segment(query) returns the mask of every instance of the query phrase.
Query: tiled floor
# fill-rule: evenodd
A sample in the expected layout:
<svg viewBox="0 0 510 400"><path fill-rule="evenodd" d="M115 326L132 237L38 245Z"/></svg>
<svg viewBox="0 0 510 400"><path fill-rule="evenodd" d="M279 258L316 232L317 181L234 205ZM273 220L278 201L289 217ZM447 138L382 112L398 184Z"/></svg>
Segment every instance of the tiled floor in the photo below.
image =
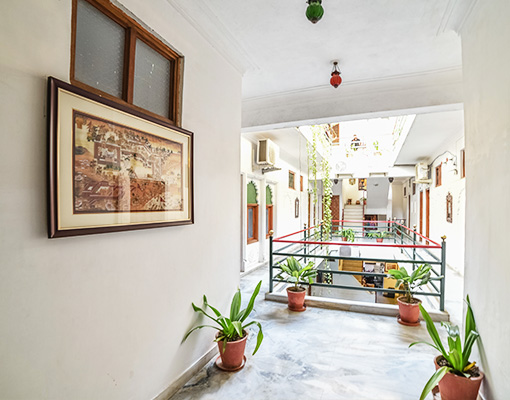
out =
<svg viewBox="0 0 510 400"><path fill-rule="evenodd" d="M414 341L428 340L428 335L424 324L417 328L401 326L394 318L314 308L310 308L303 313L290 312L285 305L264 300L264 294L267 290L267 268L261 268L242 278L241 288L246 302L257 282L263 279L263 285L251 318L262 322L265 338L256 356L251 355L255 344L253 336L249 338L247 349L247 362L244 369L235 373L222 372L215 367L212 360L174 396L171 400L212 399L282 400L291 399L334 400L348 399L409 400L418 399L424 385L434 371L433 358L435 351L427 345L419 345L409 349L408 344Z"/></svg>

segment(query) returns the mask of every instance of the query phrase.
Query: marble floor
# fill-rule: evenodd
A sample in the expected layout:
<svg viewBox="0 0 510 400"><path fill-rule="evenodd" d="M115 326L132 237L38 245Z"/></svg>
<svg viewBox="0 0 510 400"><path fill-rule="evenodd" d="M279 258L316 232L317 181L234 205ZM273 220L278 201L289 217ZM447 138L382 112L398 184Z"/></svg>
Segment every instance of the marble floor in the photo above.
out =
<svg viewBox="0 0 510 400"><path fill-rule="evenodd" d="M251 356L256 341L252 334L248 341L246 366L241 371L234 373L223 372L214 367L214 358L177 393L173 396L171 400L186 400L199 399L208 400L240 398L250 400L283 400L290 399L337 400L347 399L352 400L413 400L418 399L422 389L434 370L433 363L434 349L423 344L408 349L409 343L429 339L424 323L419 327L408 327L398 324L394 318L333 310L310 308L302 313L290 312L284 304L264 300L264 294L267 290L267 268L260 268L241 278L241 287L245 302L260 279L263 284L251 317L262 324L265 338L257 354ZM440 333L444 337L443 329L438 326Z"/></svg>

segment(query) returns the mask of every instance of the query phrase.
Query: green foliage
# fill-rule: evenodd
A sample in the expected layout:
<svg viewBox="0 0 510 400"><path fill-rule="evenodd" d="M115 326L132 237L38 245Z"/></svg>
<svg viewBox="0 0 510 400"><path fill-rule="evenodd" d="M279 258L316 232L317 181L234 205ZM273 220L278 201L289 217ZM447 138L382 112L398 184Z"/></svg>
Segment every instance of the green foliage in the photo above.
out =
<svg viewBox="0 0 510 400"><path fill-rule="evenodd" d="M343 238L345 238L350 242L354 242L355 238L355 234L353 229L350 228L346 228L339 231L339 235Z"/></svg>
<svg viewBox="0 0 510 400"><path fill-rule="evenodd" d="M398 288L402 283L405 291L404 300L409 303L412 301L412 295L415 290L419 287L428 283L430 279L431 275L431 266L428 264L424 264L419 266L413 271L411 275L408 274L407 270L403 267L399 269L390 269L388 272L390 276L397 280L395 287Z"/></svg>
<svg viewBox="0 0 510 400"><path fill-rule="evenodd" d="M307 143L308 157L308 161L309 177L312 177L313 186L312 187L312 196L313 212L311 217L313 220L312 225L315 226L317 225L315 210L316 210L318 201L318 194L317 175L318 171L317 154L317 137L316 132L317 131L313 130L313 136L311 146L309 142ZM314 237L317 241L319 238L317 230L314 230Z"/></svg>
<svg viewBox="0 0 510 400"><path fill-rule="evenodd" d="M382 231L378 232L368 232L367 231L366 236L370 238L376 238L374 239L380 238L384 238L390 236L390 232L386 231Z"/></svg>
<svg viewBox="0 0 510 400"><path fill-rule="evenodd" d="M253 355L257 352L262 342L263 338L262 325L258 322L254 321L244 324L245 321L253 310L255 300L260 290L262 282L260 280L254 291L246 308L241 310L241 293L239 288L234 295L231 304L229 317L224 316L214 307L209 304L205 295L203 297L204 308L201 308L192 303L194 311L204 315L208 318L215 322L219 326L207 325L199 325L190 330L185 336L183 340L184 342L193 331L206 327L209 327L218 330L219 334L215 340L216 342L223 341L223 352L227 342L239 340L245 336L245 329L252 325L256 325L259 330L257 337L257 343ZM210 315L205 311L209 308L213 311L214 316Z"/></svg>
<svg viewBox="0 0 510 400"><path fill-rule="evenodd" d="M329 241L331 237L332 223L332 219L331 202L333 193L332 192L332 180L330 179L331 171L330 159L331 153L331 146L330 142L325 135L321 135L322 140L325 153L321 163L322 171L323 193L322 203L323 207L323 240Z"/></svg>
<svg viewBox="0 0 510 400"><path fill-rule="evenodd" d="M468 306L466 314L464 341L464 348L462 345L459 327L445 322L441 323L448 333L448 351L445 349L435 326L430 316L423 306L420 303L420 308L422 315L426 322L427 330L433 343L425 342L417 342L411 343L409 347L413 346L419 343L423 343L437 349L450 365L439 368L432 376L427 383L421 395L420 400L425 399L428 394L448 372L454 373L460 376L471 377L465 372L470 370L476 364L468 362L474 344L479 337L476 326L470 302L468 295L466 301Z"/></svg>
<svg viewBox="0 0 510 400"><path fill-rule="evenodd" d="M286 259L286 263L280 263L279 266L286 275L282 277L281 273L275 277L285 279L290 283L294 283L296 291L298 288L300 283L307 283L311 284L316 276L317 272L314 268L314 264L311 260L304 268L295 258L291 256Z"/></svg>

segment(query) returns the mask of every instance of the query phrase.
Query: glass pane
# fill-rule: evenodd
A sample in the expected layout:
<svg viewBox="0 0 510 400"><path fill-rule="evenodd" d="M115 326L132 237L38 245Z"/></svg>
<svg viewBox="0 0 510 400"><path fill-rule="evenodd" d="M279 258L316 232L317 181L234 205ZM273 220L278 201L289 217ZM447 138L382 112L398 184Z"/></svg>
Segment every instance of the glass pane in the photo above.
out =
<svg viewBox="0 0 510 400"><path fill-rule="evenodd" d="M269 208L266 207L266 234L269 234L270 227L269 224Z"/></svg>
<svg viewBox="0 0 510 400"><path fill-rule="evenodd" d="M254 209L250 207L249 209L248 207L248 238L253 238L254 235L253 230L254 232L253 227Z"/></svg>
<svg viewBox="0 0 510 400"><path fill-rule="evenodd" d="M136 40L134 88L133 99L134 104L162 116L169 117L170 97L171 68L170 61L154 50L141 40Z"/></svg>
<svg viewBox="0 0 510 400"><path fill-rule="evenodd" d="M125 30L119 25L85 1L79 0L77 10L76 42L75 65L75 79L117 97L122 97L123 69Z"/></svg>

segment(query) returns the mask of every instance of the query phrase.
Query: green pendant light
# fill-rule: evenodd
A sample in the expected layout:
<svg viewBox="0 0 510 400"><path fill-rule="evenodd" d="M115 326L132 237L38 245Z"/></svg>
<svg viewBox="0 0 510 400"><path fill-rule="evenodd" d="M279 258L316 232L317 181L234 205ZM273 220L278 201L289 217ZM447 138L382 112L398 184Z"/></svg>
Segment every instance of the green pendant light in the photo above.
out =
<svg viewBox="0 0 510 400"><path fill-rule="evenodd" d="M321 19L324 13L324 10L321 4L323 0L308 0L307 3L309 4L306 10L306 16L308 20L315 24L316 23Z"/></svg>

